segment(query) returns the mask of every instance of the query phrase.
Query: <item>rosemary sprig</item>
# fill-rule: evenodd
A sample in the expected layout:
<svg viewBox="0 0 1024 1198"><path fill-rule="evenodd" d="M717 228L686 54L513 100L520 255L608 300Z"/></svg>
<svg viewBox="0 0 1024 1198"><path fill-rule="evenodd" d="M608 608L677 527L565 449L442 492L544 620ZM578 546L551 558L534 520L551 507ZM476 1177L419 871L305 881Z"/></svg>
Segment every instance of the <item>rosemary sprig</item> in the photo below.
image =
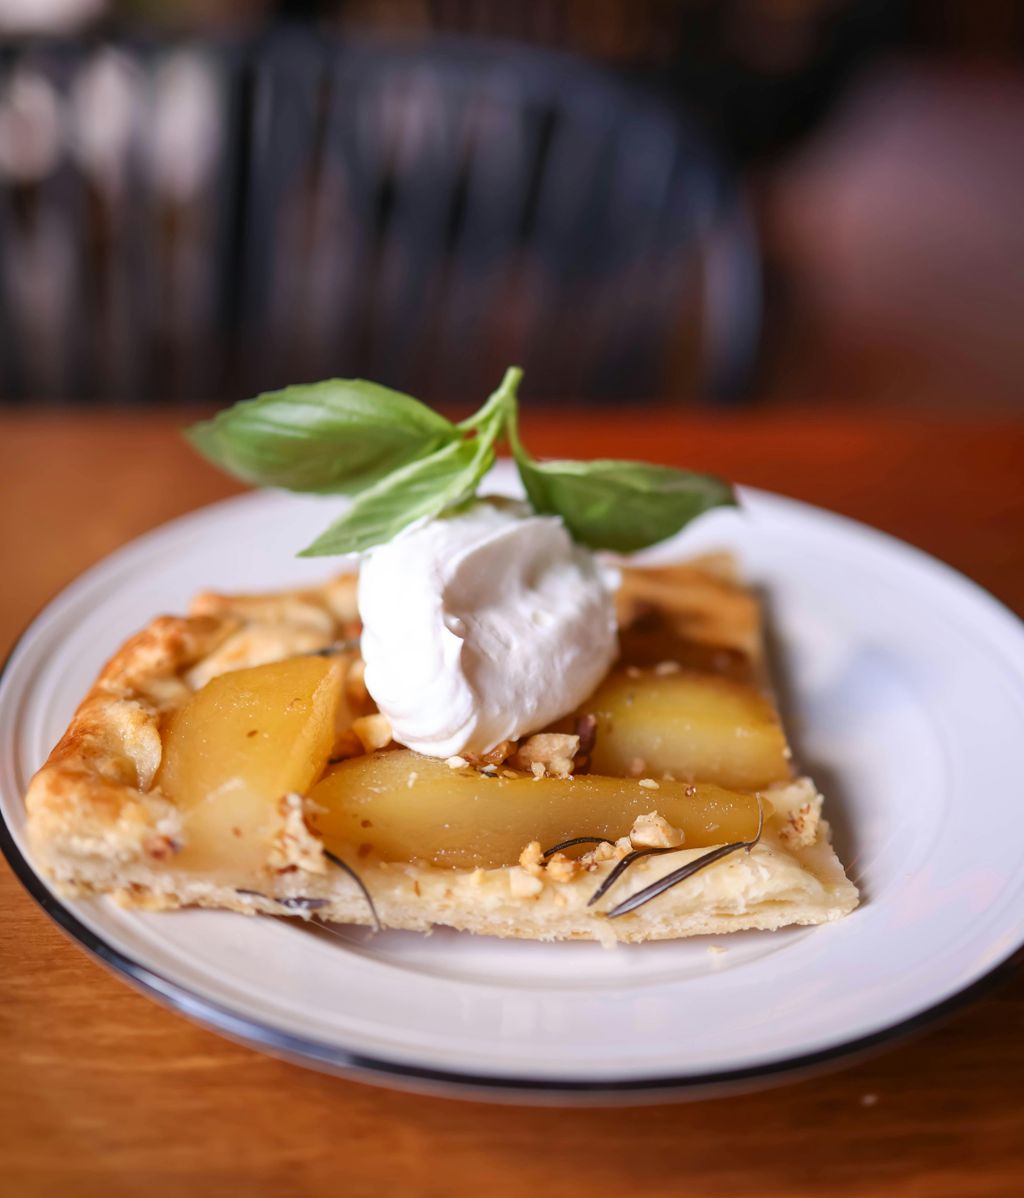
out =
<svg viewBox="0 0 1024 1198"><path fill-rule="evenodd" d="M760 841L764 827L764 808L759 794L757 798L759 818L757 832L751 840L734 842L714 849L651 884L628 898L607 913L607 918L617 918L635 910L706 867L741 849L752 850ZM634 850L618 862L588 900L588 908L598 902L635 862L649 856L681 851L688 846L684 845L649 847ZM581 844L598 844L607 842L607 837L581 836L563 841L545 851L541 856L547 858L564 849Z"/></svg>
<svg viewBox="0 0 1024 1198"><path fill-rule="evenodd" d="M609 919L617 918L630 913L675 886L689 878L699 871L743 848L749 853L761 839L764 826L764 811L760 796L757 796L759 819L757 832L751 840L735 842L717 848L687 864L642 889L619 904L606 914Z"/></svg>
<svg viewBox="0 0 1024 1198"><path fill-rule="evenodd" d="M672 846L646 847L634 850L619 861L597 889L588 901L587 906L593 906L614 884L633 863L647 856L656 855L677 851L686 845Z"/></svg>
<svg viewBox="0 0 1024 1198"><path fill-rule="evenodd" d="M323 850L325 857L350 877L355 883L361 892L368 906L374 922L374 930L379 933L384 929L380 920L374 903L366 886L356 871L345 861L325 848Z"/></svg>
<svg viewBox="0 0 1024 1198"><path fill-rule="evenodd" d="M576 846L582 844L601 844L607 841L607 837L587 836L582 836L569 839L561 842L543 852L541 857L546 858L567 848Z"/></svg>

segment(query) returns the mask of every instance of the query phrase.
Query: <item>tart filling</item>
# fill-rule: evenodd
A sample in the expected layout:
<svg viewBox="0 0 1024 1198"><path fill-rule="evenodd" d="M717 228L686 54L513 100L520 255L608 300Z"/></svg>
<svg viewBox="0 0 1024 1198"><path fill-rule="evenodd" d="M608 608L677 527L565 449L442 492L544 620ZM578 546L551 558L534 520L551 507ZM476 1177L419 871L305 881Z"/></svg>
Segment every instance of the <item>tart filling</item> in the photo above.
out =
<svg viewBox="0 0 1024 1198"><path fill-rule="evenodd" d="M126 644L108 664L28 792L29 830L35 856L65 894L110 893L126 905L156 909L198 905L419 930L441 925L501 936L631 941L825 922L851 911L858 899L831 847L819 796L810 780L796 776L776 708L767 690L757 599L735 581L727 559L708 559L685 566L625 570L616 600L620 656L578 710L526 735L444 760L401 747L366 689L354 575L317 588L266 596L199 595L187 618L162 617ZM688 875L634 909L618 915L619 905L688 868Z"/></svg>

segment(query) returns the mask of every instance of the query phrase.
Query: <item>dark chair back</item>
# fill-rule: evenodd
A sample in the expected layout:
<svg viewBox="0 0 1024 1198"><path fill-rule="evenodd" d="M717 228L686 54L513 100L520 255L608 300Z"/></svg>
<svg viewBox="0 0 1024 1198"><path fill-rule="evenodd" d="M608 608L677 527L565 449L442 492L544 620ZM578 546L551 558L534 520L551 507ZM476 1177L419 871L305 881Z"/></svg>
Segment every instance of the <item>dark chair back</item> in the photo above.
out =
<svg viewBox="0 0 1024 1198"><path fill-rule="evenodd" d="M0 61L0 391L4 398L108 400L226 399L334 374L367 376L436 400L478 401L511 361L525 366L531 397L655 398L677 394L735 397L748 379L758 337L760 288L755 241L736 188L704 140L669 103L578 61L522 49L444 40L408 47L333 42L300 30L278 30L244 47L209 49L32 47Z"/></svg>

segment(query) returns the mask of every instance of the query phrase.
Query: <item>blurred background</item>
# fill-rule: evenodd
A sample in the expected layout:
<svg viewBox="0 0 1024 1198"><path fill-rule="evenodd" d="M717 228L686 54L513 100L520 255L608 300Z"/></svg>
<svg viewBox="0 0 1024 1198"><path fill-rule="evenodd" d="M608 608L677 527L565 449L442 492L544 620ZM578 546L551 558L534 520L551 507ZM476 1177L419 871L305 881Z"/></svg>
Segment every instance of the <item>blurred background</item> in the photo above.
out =
<svg viewBox="0 0 1024 1198"><path fill-rule="evenodd" d="M530 400L686 404L860 404L1008 409L1024 405L1024 6L1006 0L299 0L0 0L0 402L11 405L215 403L334 374L368 376L437 402L476 403L513 360L526 366Z"/></svg>

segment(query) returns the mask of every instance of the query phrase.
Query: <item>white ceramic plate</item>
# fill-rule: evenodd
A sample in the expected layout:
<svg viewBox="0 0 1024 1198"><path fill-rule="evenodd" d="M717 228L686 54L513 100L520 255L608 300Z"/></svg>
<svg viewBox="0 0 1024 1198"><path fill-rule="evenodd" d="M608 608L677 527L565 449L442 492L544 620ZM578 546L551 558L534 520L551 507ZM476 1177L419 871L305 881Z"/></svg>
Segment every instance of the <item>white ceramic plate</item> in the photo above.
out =
<svg viewBox="0 0 1024 1198"><path fill-rule="evenodd" d="M716 512L653 555L662 560L726 546L739 554L746 576L764 589L777 643L785 712L801 762L824 790L840 856L863 891L862 907L833 926L606 949L590 944L542 945L439 932L433 936L334 929L213 912L133 913L102 900L66 902L55 898L27 863L21 795L106 657L135 629L160 612L181 611L199 589L250 590L294 584L322 577L332 564L290 556L326 524L338 503L262 492L196 512L130 544L89 571L44 610L15 649L0 687L0 790L6 855L33 895L84 946L148 992L229 1035L304 1063L404 1086L554 1101L649 1097L775 1077L878 1042L948 1004L1013 954L1022 940L1024 825L1020 815L1019 756L1024 719L1024 627L975 585L913 549L850 521L783 498L747 491L744 513Z"/></svg>

